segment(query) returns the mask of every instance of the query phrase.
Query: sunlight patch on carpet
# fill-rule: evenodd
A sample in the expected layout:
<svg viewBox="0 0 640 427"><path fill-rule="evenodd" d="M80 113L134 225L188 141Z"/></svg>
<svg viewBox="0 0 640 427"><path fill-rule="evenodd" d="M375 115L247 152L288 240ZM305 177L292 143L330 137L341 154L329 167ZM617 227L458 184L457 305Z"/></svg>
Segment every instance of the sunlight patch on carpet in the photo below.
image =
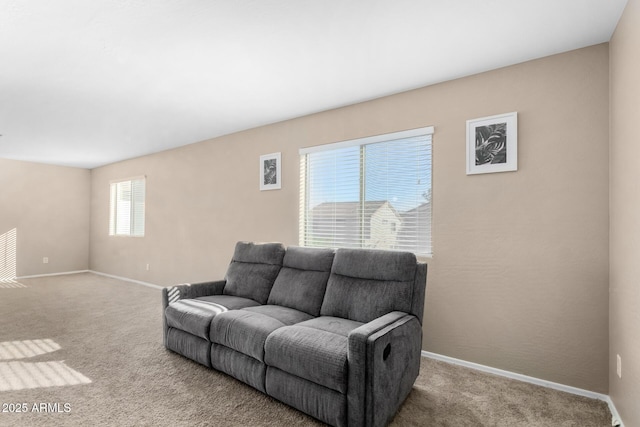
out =
<svg viewBox="0 0 640 427"><path fill-rule="evenodd" d="M11 391L44 387L65 386L91 383L91 380L79 372L69 367L62 361L30 362L17 361L16 359L25 359L51 353L61 349L61 345L50 339L36 339L34 340L10 341L0 342L0 380L0 391Z"/></svg>
<svg viewBox="0 0 640 427"><path fill-rule="evenodd" d="M8 289L23 288L27 288L27 286L23 284L12 279L1 279L0 282L0 289Z"/></svg>
<svg viewBox="0 0 640 427"><path fill-rule="evenodd" d="M51 339L37 339L35 340L12 341L0 342L0 360L11 360L28 358L53 352L58 350L62 347Z"/></svg>
<svg viewBox="0 0 640 427"><path fill-rule="evenodd" d="M69 367L62 361L39 362L33 363L13 361L14 362L0 362L0 391L10 391L58 386L65 386L92 383L90 379L80 373Z"/></svg>

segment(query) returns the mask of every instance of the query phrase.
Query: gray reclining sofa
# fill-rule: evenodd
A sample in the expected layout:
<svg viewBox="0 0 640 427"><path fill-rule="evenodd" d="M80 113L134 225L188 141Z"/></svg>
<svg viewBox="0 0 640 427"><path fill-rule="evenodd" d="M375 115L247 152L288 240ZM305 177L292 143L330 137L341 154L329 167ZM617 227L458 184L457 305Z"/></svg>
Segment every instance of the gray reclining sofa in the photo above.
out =
<svg viewBox="0 0 640 427"><path fill-rule="evenodd" d="M427 265L417 262L413 253L375 250L349 249L331 250L284 246L278 243L256 244L239 241L224 280L175 286L163 289L164 325L164 343L167 348L206 366L224 372L271 396L332 426L383 426L389 423L411 390L419 371L421 353L422 329Z"/></svg>

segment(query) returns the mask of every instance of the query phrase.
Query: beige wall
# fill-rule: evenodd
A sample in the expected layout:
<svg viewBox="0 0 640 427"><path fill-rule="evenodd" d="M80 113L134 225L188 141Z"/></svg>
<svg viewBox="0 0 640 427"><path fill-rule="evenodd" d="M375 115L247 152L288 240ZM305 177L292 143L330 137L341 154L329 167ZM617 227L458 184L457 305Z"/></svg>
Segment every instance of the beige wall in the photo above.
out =
<svg viewBox="0 0 640 427"><path fill-rule="evenodd" d="M5 268L16 271L17 276L37 275L82 270L87 270L89 262L89 230L90 170L47 165L4 159L0 159L0 182L2 186L0 193L0 236L10 234L14 229L17 236L15 270L12 265ZM43 257L49 257L49 264L43 264ZM8 259L3 255L0 264Z"/></svg>
<svg viewBox="0 0 640 427"><path fill-rule="evenodd" d="M263 127L92 170L91 269L163 285L219 278L224 274L236 240L273 241L298 244L298 148L430 125L435 126L433 192L434 214L434 256L429 262L423 346L425 350L606 394L608 387L608 45L604 44L368 102ZM519 113L519 172L469 176L465 174L465 120L512 111ZM147 232L144 238L108 237L108 180L146 174L147 178ZM281 191L259 192L258 165L259 155L282 151L283 183Z"/></svg>
<svg viewBox="0 0 640 427"><path fill-rule="evenodd" d="M610 340L609 373L610 394L626 426L640 426L640 211L640 139L638 132L640 120L640 0L629 0L610 44L611 95L610 138L611 142L610 157L610 264ZM622 378L618 378L616 371L616 354L622 356Z"/></svg>

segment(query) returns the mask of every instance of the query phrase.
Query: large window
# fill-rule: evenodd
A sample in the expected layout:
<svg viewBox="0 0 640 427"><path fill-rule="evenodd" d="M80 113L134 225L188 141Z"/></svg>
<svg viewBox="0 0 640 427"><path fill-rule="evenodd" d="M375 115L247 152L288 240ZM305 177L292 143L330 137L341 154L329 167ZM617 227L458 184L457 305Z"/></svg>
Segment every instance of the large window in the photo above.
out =
<svg viewBox="0 0 640 427"><path fill-rule="evenodd" d="M431 235L431 203L432 127L423 128L321 146L300 149L300 246L321 247L376 248L409 251L421 255L432 254Z"/></svg>
<svg viewBox="0 0 640 427"><path fill-rule="evenodd" d="M113 182L110 185L110 215L109 234L121 236L144 236L145 228L145 177L140 177L121 181Z"/></svg>

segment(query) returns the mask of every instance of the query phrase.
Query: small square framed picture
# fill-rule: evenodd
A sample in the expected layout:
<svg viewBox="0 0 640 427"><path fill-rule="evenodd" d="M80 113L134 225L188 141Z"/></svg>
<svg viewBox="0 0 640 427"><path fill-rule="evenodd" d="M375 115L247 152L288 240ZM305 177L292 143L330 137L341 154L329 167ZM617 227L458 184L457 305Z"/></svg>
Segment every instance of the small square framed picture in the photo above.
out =
<svg viewBox="0 0 640 427"><path fill-rule="evenodd" d="M270 190L281 189L281 152L273 153L260 156L260 190Z"/></svg>
<svg viewBox="0 0 640 427"><path fill-rule="evenodd" d="M511 171L517 171L517 112L480 118L467 121L466 135L467 141L466 161L467 165L466 170L467 175Z"/></svg>

